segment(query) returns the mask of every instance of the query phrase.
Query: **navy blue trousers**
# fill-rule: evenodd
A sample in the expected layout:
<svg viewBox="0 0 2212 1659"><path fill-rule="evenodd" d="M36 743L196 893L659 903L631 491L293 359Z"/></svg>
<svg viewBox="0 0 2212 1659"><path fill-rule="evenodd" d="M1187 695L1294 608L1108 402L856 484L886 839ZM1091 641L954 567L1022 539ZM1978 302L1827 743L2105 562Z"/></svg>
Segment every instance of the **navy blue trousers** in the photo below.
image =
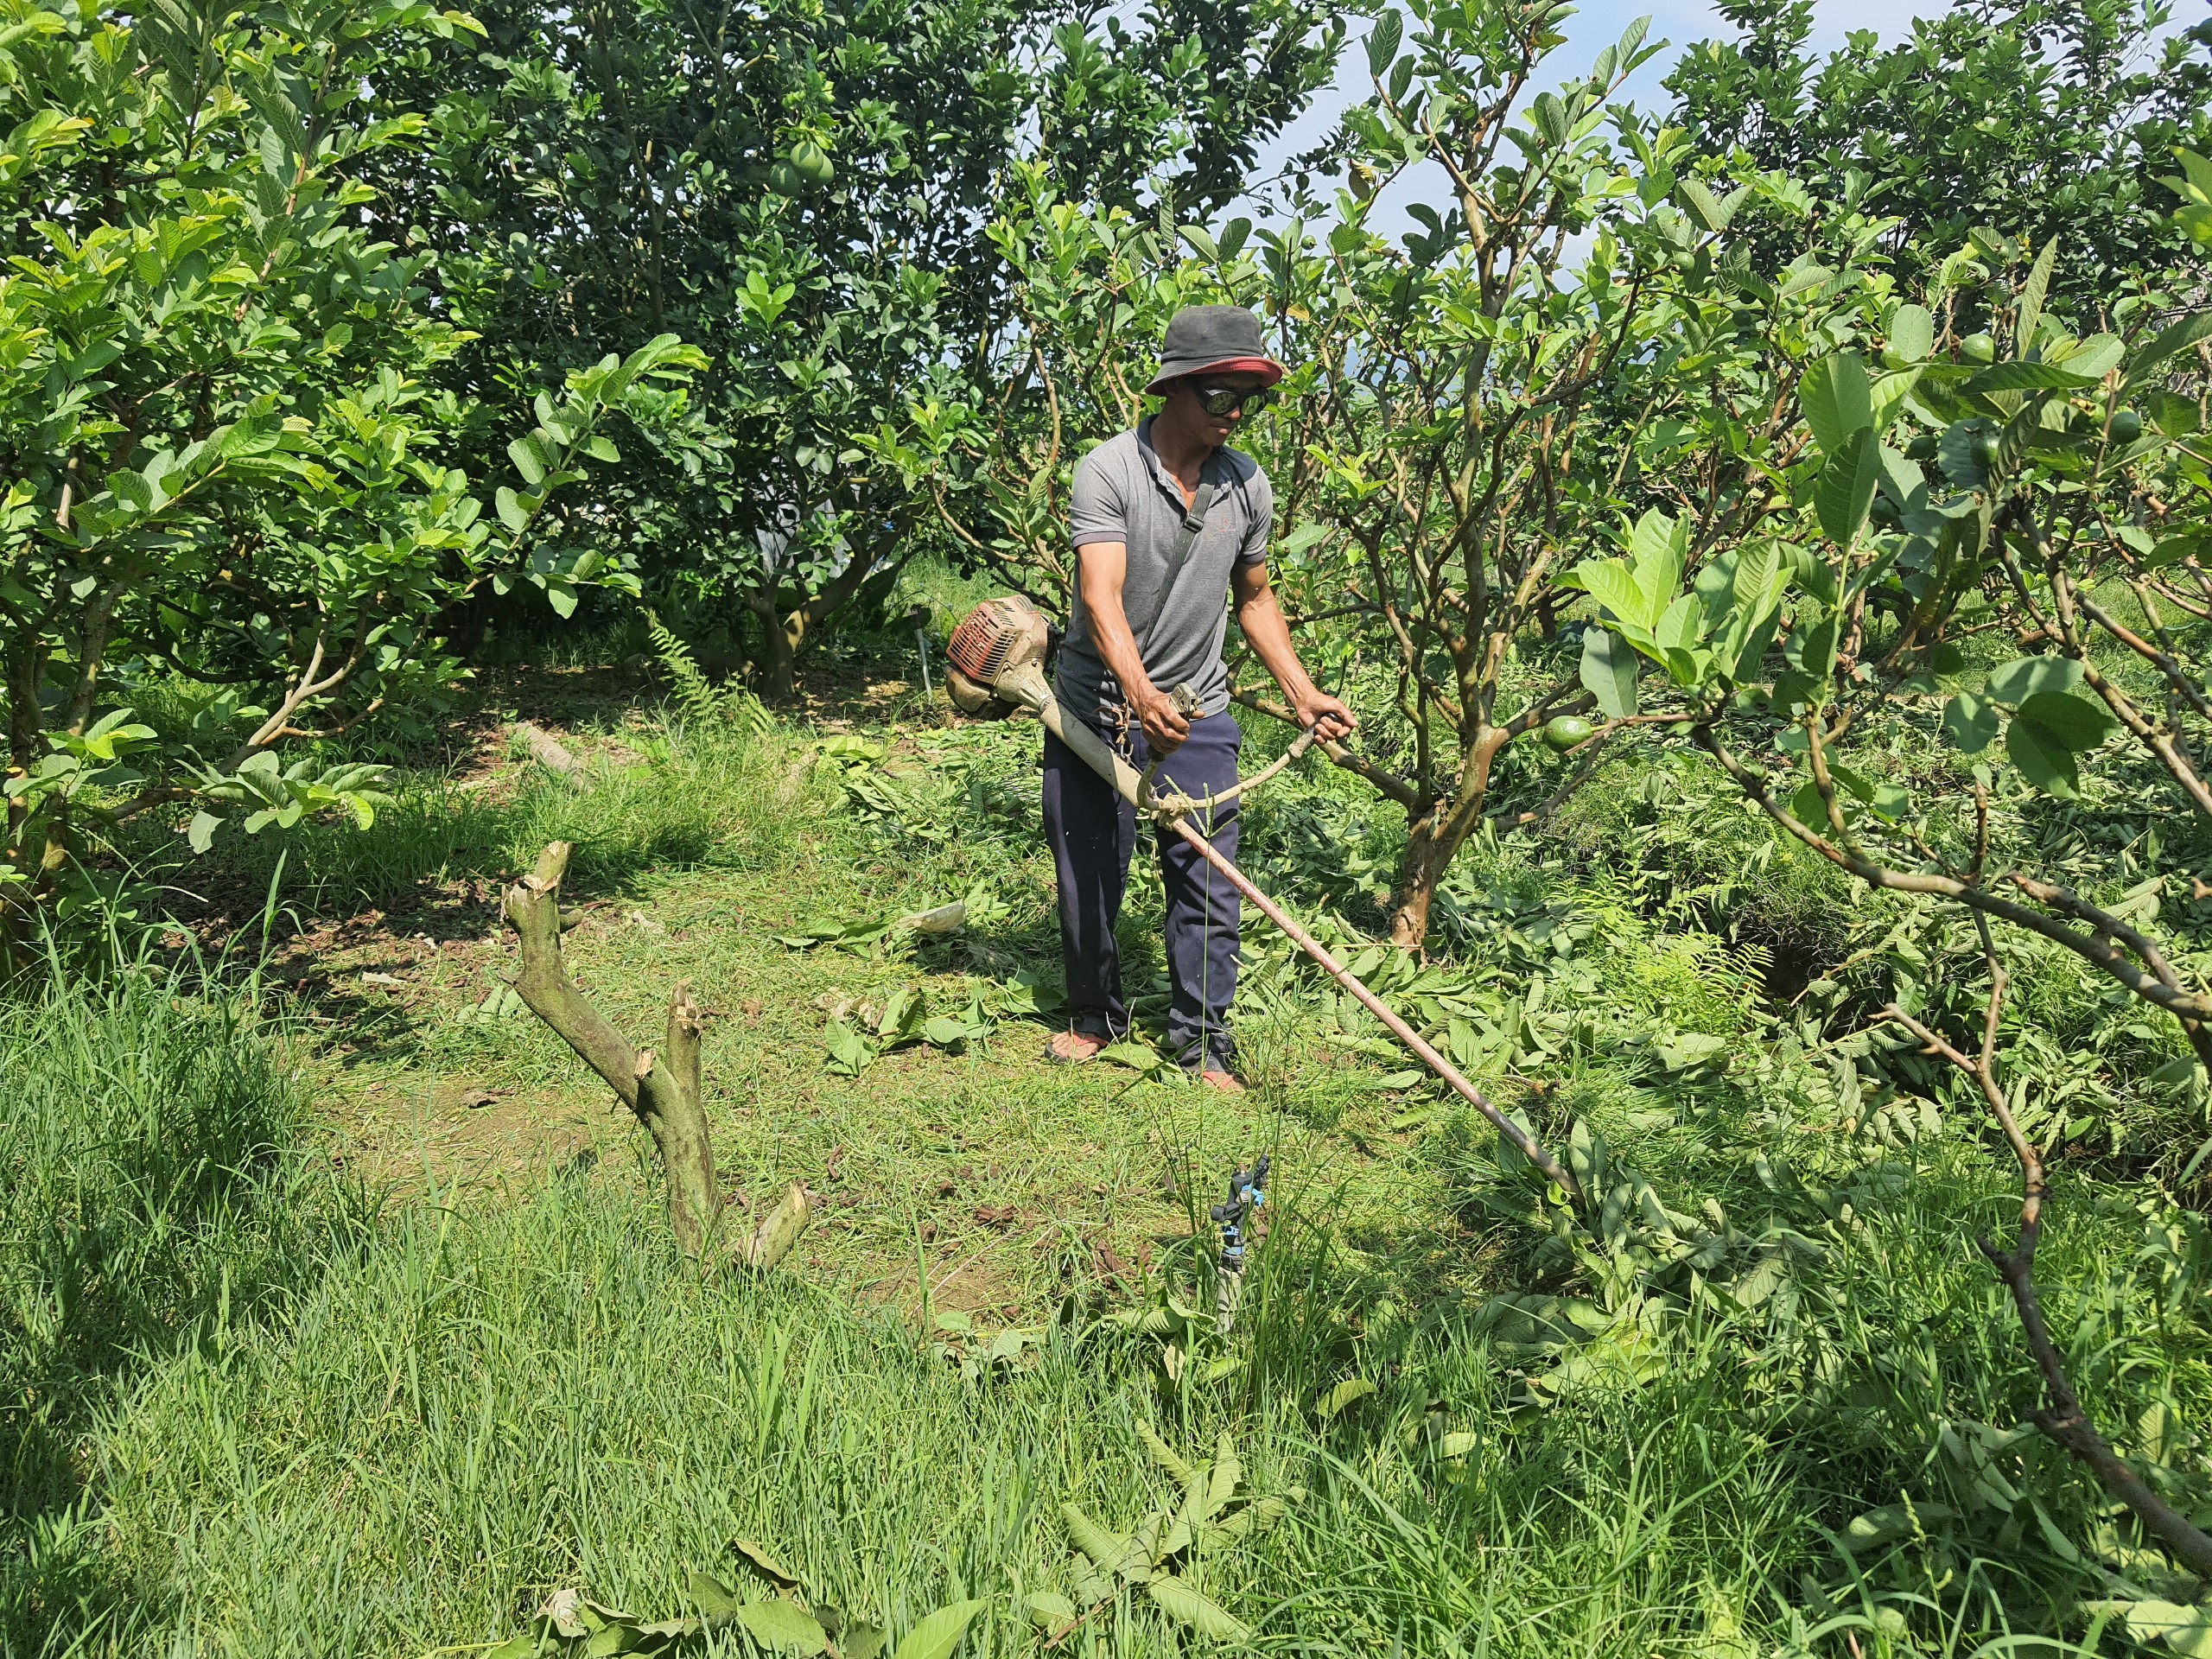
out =
<svg viewBox="0 0 2212 1659"><path fill-rule="evenodd" d="M1050 732L1046 733L1043 763L1043 818L1057 869L1058 914L1071 1025L1080 1033L1118 1038L1128 1031L1116 930L1138 833L1135 810ZM1179 836L1168 830L1159 835L1159 854L1166 900L1165 944L1172 993L1166 1028L1171 1052L1185 1069L1228 1065L1234 1053L1226 1019L1237 980L1240 901L1235 888ZM1192 720L1190 738L1166 760L1154 780L1155 789L1200 798L1236 783L1242 731L1226 712ZM1239 845L1236 804L1217 809L1210 825L1211 845L1233 861ZM1152 756L1141 727L1132 718L1125 741L1096 723L1092 727L1143 772Z"/></svg>

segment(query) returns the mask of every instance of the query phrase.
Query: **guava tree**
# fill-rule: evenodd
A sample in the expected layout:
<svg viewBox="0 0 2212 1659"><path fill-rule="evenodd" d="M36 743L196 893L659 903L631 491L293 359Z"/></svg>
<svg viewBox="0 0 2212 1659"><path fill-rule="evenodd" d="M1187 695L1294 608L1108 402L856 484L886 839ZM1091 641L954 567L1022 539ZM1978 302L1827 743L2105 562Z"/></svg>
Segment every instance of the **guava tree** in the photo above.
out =
<svg viewBox="0 0 2212 1659"><path fill-rule="evenodd" d="M420 305L419 264L377 238L364 212L373 198L350 176L365 153L407 142L418 124L376 107L368 91L386 51L450 38L462 24L427 7L359 4L292 19L252 10L156 6L129 21L64 6L27 8L0 51L0 226L11 261L0 283L0 632L10 747L0 892L12 941L75 868L87 834L149 810L190 817L196 847L233 817L251 831L331 807L366 819L377 804L375 768L283 757L282 748L417 702L451 677L434 620L483 584L534 585L562 609L609 569L598 550L550 534L549 505L588 456L613 457L599 423L688 360L673 340L584 370L515 428L514 480L486 505L441 454L467 411L423 384L461 343L454 327ZM189 712L154 726L132 712L157 681L202 687Z"/></svg>
<svg viewBox="0 0 2212 1659"><path fill-rule="evenodd" d="M988 394L1003 272L985 232L1001 180L1020 156L1036 156L1107 193L1147 178L1203 203L1233 194L1249 156L1325 75L1331 33L1313 7L1268 0L1161 7L1135 25L1053 0L930 1L904 8L500 3L480 11L489 43L470 63L428 66L394 84L429 113L432 164L384 169L395 211L440 257L433 277L457 317L482 337L443 372L448 385L524 385L672 330L703 346L712 362L683 419L644 423L626 467L594 488L601 543L711 645L754 663L769 690L788 691L796 655L825 619L888 588L904 561L942 534L930 495L874 442L908 401L974 402Z"/></svg>
<svg viewBox="0 0 2212 1659"><path fill-rule="evenodd" d="M2039 796L2092 805L2101 795L2084 763L2121 738L2164 775L2177 806L2212 823L2212 797L2196 755L2206 736L2202 647L2171 625L2202 609L2206 497L2201 440L2212 313L2158 326L2158 295L2120 308L2129 334L2086 331L2044 306L2049 249L1999 315L1999 336L1939 337L1928 307L1866 308L1796 389L1795 461L1783 449L1775 469L1789 492L1757 539L1714 561L1675 556L1694 539L1682 523L1647 516L1621 552L1577 569L1606 629L1660 670L1641 706L1688 726L1757 804L1802 844L1874 887L1947 899L1992 925L2021 928L2070 952L2125 992L2173 1016L2200 1062L2212 1066L2212 1000L2151 930L2049 878L2034 839L1993 830L1992 803ZM1919 771L1910 786L1854 760L1902 734L1953 758ZM1978 635L2010 640L2014 654L1992 667L1971 668L1959 642Z"/></svg>
<svg viewBox="0 0 2212 1659"><path fill-rule="evenodd" d="M1889 242L1901 279L1917 285L1976 230L2035 251L2059 237L2062 257L2050 278L2054 297L2092 308L2116 298L2130 283L2177 276L2195 258L2159 185L2179 145L2205 149L2212 135L2212 23L2197 16L2177 29L2168 0L1980 0L1930 8L1905 39L1884 45L1870 30L1824 55L1807 50L1814 10L1808 0L1726 0L1717 8L1738 35L1694 44L1681 55L1665 83L1678 102L1669 117L1699 149L1791 173L1818 195L1840 194L1853 173L1877 182L1878 209L1897 221ZM1974 289L1952 285L1945 297L1975 314L1983 301Z"/></svg>
<svg viewBox="0 0 2212 1659"><path fill-rule="evenodd" d="M1068 195L1048 162L1032 160L1014 168L989 236L1005 265L1004 322L992 330L988 370L966 397L913 399L875 441L879 452L899 463L924 490L966 563L986 568L1058 615L1067 614L1075 573L1067 543L1067 494L1076 460L1094 443L1135 424L1147 407L1141 393L1168 318L1183 303L1251 302L1255 276L1249 219L1231 219L1217 238L1198 226L1177 227L1173 214L1090 204Z"/></svg>
<svg viewBox="0 0 2212 1659"><path fill-rule="evenodd" d="M2069 952L2120 1000L2171 1020L2199 1068L2212 1068L2212 1007L2191 931L2158 924L2160 881L2125 883L2113 856L2107 890L2083 892L2049 868L2069 843L2159 852L2141 797L2164 785L2182 817L2164 838L2207 844L2205 660L2191 636L2205 596L2206 463L2202 449L2212 313L2164 320L2176 297L2153 289L2102 306L2119 327L2107 333L2046 304L2058 251L2047 245L2020 283L1993 289L1979 238L1936 269L1990 297L1993 331L1957 338L1936 326L1943 302L1863 304L1797 383L1788 440L1769 452L1782 493L1758 537L1703 560L1681 556L1696 537L1687 523L1649 514L1617 554L1578 567L1605 630L1653 668L1641 702L1703 746L1756 807L1798 842L1874 890L1932 901L1968 924L1986 968L1985 1006L1961 1019L1946 983L1902 971L1883 1017L1967 1079L2022 1165L2024 1205L2012 1247L1981 1246L2011 1291L2050 1402L2033 1420L2087 1466L2190 1571L2212 1569L2212 1542L2111 1452L2072 1390L2041 1307L2034 1258L2051 1192L2043 1158L2000 1065L2013 973L2024 941ZM2069 806L2073 834L2036 834L2040 802Z"/></svg>

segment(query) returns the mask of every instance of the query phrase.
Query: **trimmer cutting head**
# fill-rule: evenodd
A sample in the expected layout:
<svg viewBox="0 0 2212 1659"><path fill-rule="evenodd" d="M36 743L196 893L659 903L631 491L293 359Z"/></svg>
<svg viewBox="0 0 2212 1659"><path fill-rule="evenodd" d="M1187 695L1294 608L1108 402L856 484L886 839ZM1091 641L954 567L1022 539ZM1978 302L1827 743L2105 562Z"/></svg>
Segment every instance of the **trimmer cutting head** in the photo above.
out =
<svg viewBox="0 0 2212 1659"><path fill-rule="evenodd" d="M1001 718L1013 712L1017 703L1032 700L1003 695L1009 681L1039 681L1050 636L1046 620L1028 600L1014 594L982 601L954 631L947 649L951 665L947 685L957 705L971 715Z"/></svg>

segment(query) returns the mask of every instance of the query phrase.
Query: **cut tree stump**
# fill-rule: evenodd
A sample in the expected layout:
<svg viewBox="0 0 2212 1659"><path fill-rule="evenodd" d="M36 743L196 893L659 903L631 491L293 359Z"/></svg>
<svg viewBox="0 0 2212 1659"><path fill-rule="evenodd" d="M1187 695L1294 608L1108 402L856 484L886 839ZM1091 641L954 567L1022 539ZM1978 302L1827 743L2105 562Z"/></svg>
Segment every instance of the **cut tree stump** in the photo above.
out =
<svg viewBox="0 0 2212 1659"><path fill-rule="evenodd" d="M664 1166L671 1229L685 1255L702 1262L723 1251L743 1266L766 1269L786 1255L811 1215L804 1185L794 1182L779 1201L758 1217L750 1237L720 1243L725 1204L718 1185L701 1085L701 1041L706 1015L686 983L679 983L671 998L662 1051L634 1049L566 974L560 947L559 888L572 850L571 843L556 841L543 849L534 870L507 888L502 912L520 939L521 969L512 984L524 1002L605 1081L652 1135Z"/></svg>

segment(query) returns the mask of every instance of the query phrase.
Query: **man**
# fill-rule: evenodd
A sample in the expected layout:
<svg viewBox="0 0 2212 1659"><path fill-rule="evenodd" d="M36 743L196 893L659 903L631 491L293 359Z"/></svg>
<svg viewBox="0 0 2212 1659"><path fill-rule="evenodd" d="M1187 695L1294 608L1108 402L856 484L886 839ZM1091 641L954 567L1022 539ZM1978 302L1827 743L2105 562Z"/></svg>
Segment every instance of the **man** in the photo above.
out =
<svg viewBox="0 0 2212 1659"><path fill-rule="evenodd" d="M1268 354L1256 317L1237 306L1185 308L1169 321L1160 369L1145 391L1163 398L1159 412L1090 452L1076 469L1070 518L1078 569L1074 613L1057 666L1057 696L1066 715L1087 721L1141 770L1160 760L1154 788L1200 799L1236 784L1241 734L1230 714L1223 649L1228 593L1246 639L1304 724L1340 738L1357 724L1344 702L1317 690L1295 654L1264 563L1273 518L1272 486L1252 459L1224 445L1240 421L1270 403L1285 369ZM1128 1029L1115 931L1136 836L1135 809L1049 733L1045 739L1043 816L1055 863L1071 1025L1047 1045L1050 1060L1085 1062ZM1236 891L1178 836L1160 836L1171 999L1167 1039L1178 1062L1212 1087L1241 1093L1225 1020L1236 982L1240 905ZM1192 819L1226 857L1238 848L1234 803ZM1194 715L1179 710L1174 693L1185 685L1197 696Z"/></svg>

